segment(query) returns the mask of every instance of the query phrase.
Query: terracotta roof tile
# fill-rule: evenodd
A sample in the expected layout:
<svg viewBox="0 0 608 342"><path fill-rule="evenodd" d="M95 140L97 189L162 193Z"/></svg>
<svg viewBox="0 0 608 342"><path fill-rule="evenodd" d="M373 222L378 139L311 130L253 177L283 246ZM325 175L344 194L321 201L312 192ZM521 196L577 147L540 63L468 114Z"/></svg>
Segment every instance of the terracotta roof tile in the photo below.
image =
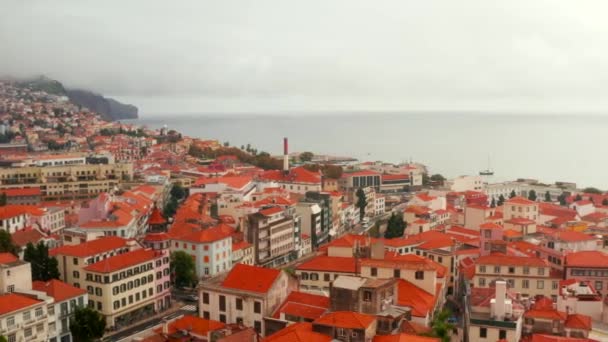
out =
<svg viewBox="0 0 608 342"><path fill-rule="evenodd" d="M139 249L133 251L113 256L87 266L84 269L88 271L102 273L109 273L154 260L154 259L157 254L153 249Z"/></svg>
<svg viewBox="0 0 608 342"><path fill-rule="evenodd" d="M260 293L264 293L268 292L274 283L279 278L281 271L279 270L247 265L238 263L232 268L222 283L223 288L224 287L240 290Z"/></svg>
<svg viewBox="0 0 608 342"><path fill-rule="evenodd" d="M412 308L412 315L418 317L425 317L434 309L436 301L435 295L427 292L410 282L403 279L398 279L398 293L397 304L403 306L408 306Z"/></svg>
<svg viewBox="0 0 608 342"><path fill-rule="evenodd" d="M123 238L115 236L108 236L76 245L67 245L56 248L49 251L49 254L53 256L58 255L63 255L79 257L85 257L90 256L104 252L126 247L128 241Z"/></svg>
<svg viewBox="0 0 608 342"><path fill-rule="evenodd" d="M409 334L401 333L402 334L390 335L378 335L374 337L373 342L438 342L442 341L438 338L419 336L413 334ZM407 323L412 323L411 321Z"/></svg>
<svg viewBox="0 0 608 342"><path fill-rule="evenodd" d="M8 294L0 295L0 315L2 315L36 305L43 302L27 296L13 293Z"/></svg>
<svg viewBox="0 0 608 342"><path fill-rule="evenodd" d="M526 205L533 205L537 203L521 196L517 196L506 200L505 203L507 204Z"/></svg>
<svg viewBox="0 0 608 342"><path fill-rule="evenodd" d="M313 324L317 324L335 327L339 328L352 329L366 329L375 321L375 317L370 315L347 311L337 311L335 312L328 313L314 321Z"/></svg>
<svg viewBox="0 0 608 342"><path fill-rule="evenodd" d="M579 252L574 252L566 254L565 265L567 267L594 267L603 268L607 267L608 263L608 254L598 251L581 251Z"/></svg>
<svg viewBox="0 0 608 342"><path fill-rule="evenodd" d="M530 266L541 267L548 266L547 261L539 258L532 257L528 257L510 256L498 254L493 254L489 255L481 256L476 260L476 264L485 265L491 265L514 266Z"/></svg>
<svg viewBox="0 0 608 342"><path fill-rule="evenodd" d="M312 323L298 323L292 324L270 336L266 337L262 342L328 342L332 341L332 338L326 335L312 331Z"/></svg>
<svg viewBox="0 0 608 342"><path fill-rule="evenodd" d="M42 281L32 281L32 289L37 291L41 291L54 298L56 303L57 303L76 297L83 295L87 293L87 291L83 289L77 288L71 285L56 279L52 279L46 282Z"/></svg>
<svg viewBox="0 0 608 342"><path fill-rule="evenodd" d="M16 256L12 254L7 252L2 252L4 253L0 253L0 264L9 264L19 260Z"/></svg>
<svg viewBox="0 0 608 342"><path fill-rule="evenodd" d="M321 255L323 256L318 256L299 265L296 269L303 271L327 271L332 272L351 273L355 273L357 269L356 259L352 257L335 257L325 256Z"/></svg>

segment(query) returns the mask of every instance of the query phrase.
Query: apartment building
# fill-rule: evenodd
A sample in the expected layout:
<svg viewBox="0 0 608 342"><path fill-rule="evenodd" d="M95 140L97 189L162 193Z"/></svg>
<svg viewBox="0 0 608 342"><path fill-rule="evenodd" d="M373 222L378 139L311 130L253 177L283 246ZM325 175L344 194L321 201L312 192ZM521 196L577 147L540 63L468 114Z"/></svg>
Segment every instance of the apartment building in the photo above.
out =
<svg viewBox="0 0 608 342"><path fill-rule="evenodd" d="M564 270L564 275L567 280L573 278L589 282L599 294L601 296L608 293L608 254L598 251L580 251L567 254L565 259Z"/></svg>
<svg viewBox="0 0 608 342"><path fill-rule="evenodd" d="M84 288L84 283L85 275L83 268L89 265L114 256L127 252L132 249L140 248L135 242L126 240L119 237L110 236L106 237L101 237L97 239L74 245L66 245L49 250L49 254L57 259L61 280L78 288Z"/></svg>
<svg viewBox="0 0 608 342"><path fill-rule="evenodd" d="M301 233L311 237L312 250L316 250L321 245L329 241L330 226L328 225L329 221L324 214L324 209L321 204L314 202L299 202L296 206L296 212L301 218Z"/></svg>
<svg viewBox="0 0 608 342"><path fill-rule="evenodd" d="M304 262L296 267L295 272L299 280L299 287L301 291L307 292L328 294L330 289L331 282L341 275L356 275L357 271L356 259L353 257L345 257L325 256L321 255Z"/></svg>
<svg viewBox="0 0 608 342"><path fill-rule="evenodd" d="M40 292L53 299L52 303L49 303L47 307L48 319L48 342L63 342L72 340L69 324L70 324L70 318L73 314L76 308L85 306L88 302L88 295L86 290L77 288L61 281L53 279L46 282L42 281L36 281L31 284L32 290Z"/></svg>
<svg viewBox="0 0 608 342"><path fill-rule="evenodd" d="M286 273L280 270L246 265L242 264L236 264L229 273L201 282L198 289L199 297L199 315L206 319L218 320L223 323L232 324L237 323L252 327L261 335L265 331L264 317L270 316L287 297L290 292L297 289L297 281Z"/></svg>
<svg viewBox="0 0 608 342"><path fill-rule="evenodd" d="M0 253L0 293L11 293L17 290L25 290L31 288L32 281L30 264L19 259L11 253Z"/></svg>
<svg viewBox="0 0 608 342"><path fill-rule="evenodd" d="M199 278L214 276L222 272L226 272L232 268L232 243L231 228L228 232L220 227L213 227L205 229L201 229L185 235L171 238L171 252L181 251L191 255L195 263L196 269L196 273Z"/></svg>
<svg viewBox="0 0 608 342"><path fill-rule="evenodd" d="M328 313L312 322L312 331L331 337L336 340L344 342L348 342L371 341L376 334L377 320L375 316L354 312L342 311Z"/></svg>
<svg viewBox="0 0 608 342"><path fill-rule="evenodd" d="M272 267L286 263L297 258L298 254L297 245L299 248L300 236L300 217L296 213L295 207L283 208L277 206L271 206L261 210L254 214L247 215L247 224L244 232L246 241L254 245L256 265Z"/></svg>
<svg viewBox="0 0 608 342"><path fill-rule="evenodd" d="M84 199L94 197L101 193L111 191L125 181L131 181L133 177L133 165L129 163L120 163L116 164L90 164L67 166L47 166L41 167L37 166L14 168L0 168L0 189L35 187L40 188L42 200L63 200Z"/></svg>
<svg viewBox="0 0 608 342"><path fill-rule="evenodd" d="M296 167L288 170L287 172L282 170L269 170L264 172L260 175L258 180L261 182L272 182L291 193L304 194L309 191L322 191L322 177L320 173L307 170L303 167Z"/></svg>
<svg viewBox="0 0 608 342"><path fill-rule="evenodd" d="M473 278L473 286L483 288L491 287L498 280L505 280L511 290L521 295L523 299L533 298L536 296L544 296L552 298L557 302L558 287L562 275L552 271L548 261L534 257L513 256L497 254L489 254L491 255L480 256L475 262L475 274Z"/></svg>
<svg viewBox="0 0 608 342"><path fill-rule="evenodd" d="M22 230L31 223L32 214L41 215L42 211L36 207L24 205L7 205L0 207L0 230L4 230L10 233L14 233L18 230Z"/></svg>
<svg viewBox="0 0 608 342"><path fill-rule="evenodd" d="M6 194L7 204L30 205L36 205L40 203L41 199L41 191L39 187L25 187L23 188L14 188L4 189L0 191L0 193Z"/></svg>
<svg viewBox="0 0 608 342"><path fill-rule="evenodd" d="M143 248L113 256L88 265L82 269L86 276L82 286L87 290L89 297L89 306L100 312L106 319L108 327L120 328L140 319L154 314L170 307L169 252L165 249L158 250Z"/></svg>
<svg viewBox="0 0 608 342"><path fill-rule="evenodd" d="M360 170L362 171L348 172L343 173L339 181L340 190L349 192L356 191L356 189L370 187L376 192L380 192L380 188L382 183L381 178L382 175L378 172L369 170Z"/></svg>
<svg viewBox="0 0 608 342"><path fill-rule="evenodd" d="M520 196L516 196L505 201L504 205L503 214L504 221L507 222L510 220L518 218L522 218L530 220L534 222L538 221L540 217L539 210L539 204L526 198Z"/></svg>
<svg viewBox="0 0 608 342"><path fill-rule="evenodd" d="M7 341L12 341L44 342L49 340L48 327L49 329L48 318L48 305L46 301L38 299L34 296L14 293L7 293L0 296L0 333L7 338Z"/></svg>

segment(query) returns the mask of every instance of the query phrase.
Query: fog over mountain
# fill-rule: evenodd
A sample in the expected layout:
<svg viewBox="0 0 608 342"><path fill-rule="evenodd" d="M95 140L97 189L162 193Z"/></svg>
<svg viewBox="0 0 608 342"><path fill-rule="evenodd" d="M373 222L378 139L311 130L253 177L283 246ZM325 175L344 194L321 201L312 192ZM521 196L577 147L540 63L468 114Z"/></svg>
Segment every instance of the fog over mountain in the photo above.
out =
<svg viewBox="0 0 608 342"><path fill-rule="evenodd" d="M608 24L605 18L608 1L490 1L486 0L440 1L334 1L320 0L298 1L275 0L263 1L188 1L114 0L101 2L76 0L38 1L5 0L0 3L0 75L27 76L42 74L61 81L68 87L88 89L136 104L142 113L161 112L324 110L464 110L530 112L608 112L608 97L604 94L608 85Z"/></svg>

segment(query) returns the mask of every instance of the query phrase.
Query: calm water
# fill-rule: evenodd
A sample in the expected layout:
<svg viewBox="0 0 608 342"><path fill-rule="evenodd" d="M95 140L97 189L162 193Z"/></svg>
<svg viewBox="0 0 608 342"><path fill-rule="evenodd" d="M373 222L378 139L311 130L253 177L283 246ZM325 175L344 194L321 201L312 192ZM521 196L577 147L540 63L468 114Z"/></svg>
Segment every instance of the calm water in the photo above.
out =
<svg viewBox="0 0 608 342"><path fill-rule="evenodd" d="M259 149L275 154L282 154L282 137L289 137L291 151L312 151L317 153L356 157L361 161L376 160L395 162L410 160L427 164L433 173L441 173L449 177L466 174L474 174L487 167L489 155L495 174L492 180L510 180L518 178L535 178L545 182L572 181L581 186L592 186L608 188L607 159L604 151L605 137L608 126L608 117L598 116L546 116L459 114L365 114L349 115L333 113L324 115L316 113L288 116L243 115L231 114L169 115L165 120L157 116L133 121L156 129L164 125L190 136L228 141L235 146L250 144Z"/></svg>

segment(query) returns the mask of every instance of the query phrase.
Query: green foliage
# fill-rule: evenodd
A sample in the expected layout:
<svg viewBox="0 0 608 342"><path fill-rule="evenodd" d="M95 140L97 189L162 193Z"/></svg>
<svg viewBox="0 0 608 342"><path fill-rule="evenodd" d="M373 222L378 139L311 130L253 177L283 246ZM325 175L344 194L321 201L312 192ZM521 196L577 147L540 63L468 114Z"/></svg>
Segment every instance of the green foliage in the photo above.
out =
<svg viewBox="0 0 608 342"><path fill-rule="evenodd" d="M304 152L299 155L299 160L302 162L307 162L311 161L314 155L312 152Z"/></svg>
<svg viewBox="0 0 608 342"><path fill-rule="evenodd" d="M396 214L393 212L390 217L387 224L387 228L385 232L384 237L388 239L401 237L403 236L406 225L401 214Z"/></svg>
<svg viewBox="0 0 608 342"><path fill-rule="evenodd" d="M595 194L600 194L604 193L600 190L596 188L592 187L586 187L588 188L584 188L583 191L584 193Z"/></svg>
<svg viewBox="0 0 608 342"><path fill-rule="evenodd" d="M172 217L175 215L178 207L178 203L176 199L177 198L171 197L167 203L166 203L164 208L163 211L163 216L167 218Z"/></svg>
<svg viewBox="0 0 608 342"><path fill-rule="evenodd" d="M512 190L509 196L509 198L513 198L517 196L515 190Z"/></svg>
<svg viewBox="0 0 608 342"><path fill-rule="evenodd" d="M325 164L306 164L302 167L310 171L316 172L321 171L324 176L328 178L334 179L338 179L342 176L343 172L343 168L339 165Z"/></svg>
<svg viewBox="0 0 608 342"><path fill-rule="evenodd" d="M550 202L552 201L551 198L550 192L547 190L544 196L545 196L545 202Z"/></svg>
<svg viewBox="0 0 608 342"><path fill-rule="evenodd" d="M34 91L42 91L48 93L48 94L64 96L67 95L66 91L62 84L55 80L50 79L44 76L40 76L36 78L18 83L18 87L19 86L30 89Z"/></svg>
<svg viewBox="0 0 608 342"><path fill-rule="evenodd" d="M424 173L423 176L423 184L424 186L433 185L443 185L443 184L446 180L446 178L440 174L434 174L429 177L428 174Z"/></svg>
<svg viewBox="0 0 608 342"><path fill-rule="evenodd" d="M8 143L16 136L12 131L8 131L4 134L0 134L0 143Z"/></svg>
<svg viewBox="0 0 608 342"><path fill-rule="evenodd" d="M106 321L102 314L95 310L89 307L77 307L74 312L74 316L70 319L70 328L74 341L90 342L100 338L104 335L106 325Z"/></svg>
<svg viewBox="0 0 608 342"><path fill-rule="evenodd" d="M1 335L0 336L0 342L8 342L7 338L5 336Z"/></svg>
<svg viewBox="0 0 608 342"><path fill-rule="evenodd" d="M490 206L491 208L495 208L496 206L496 201L494 197L493 196L491 202Z"/></svg>
<svg viewBox="0 0 608 342"><path fill-rule="evenodd" d="M174 273L175 285L178 287L187 287L195 285L197 280L195 268L195 263L191 256L187 253L182 251L176 251L171 254L171 268L173 275Z"/></svg>
<svg viewBox="0 0 608 342"><path fill-rule="evenodd" d="M250 149L250 153L247 152L235 147L223 147L215 149L207 148L202 149L191 144L188 153L192 156L197 158L212 159L225 155L235 155L240 162L250 164L266 170L282 170L283 164L281 160L273 158L266 152L259 152L255 149Z"/></svg>
<svg viewBox="0 0 608 342"><path fill-rule="evenodd" d="M360 219L361 220L364 218L365 214L366 207L368 203L367 200L364 190L360 188L356 191L357 201L355 205L359 209Z"/></svg>
<svg viewBox="0 0 608 342"><path fill-rule="evenodd" d="M370 237L375 238L380 238L380 223L381 222L377 221L372 228L370 228L367 232Z"/></svg>
<svg viewBox="0 0 608 342"><path fill-rule="evenodd" d="M497 204L498 206L502 206L504 203L506 199L505 198L502 194L499 197Z"/></svg>
<svg viewBox="0 0 608 342"><path fill-rule="evenodd" d="M16 256L18 256L20 249L17 245L12 242L12 239L11 234L4 230L0 230L0 252L6 252L11 253Z"/></svg>
<svg viewBox="0 0 608 342"><path fill-rule="evenodd" d="M184 188L179 184L173 184L172 189L171 187L170 195L178 200L179 200L183 199L186 195L186 192Z"/></svg>
<svg viewBox="0 0 608 342"><path fill-rule="evenodd" d="M537 197L536 191L532 189L532 190L529 191L528 195L528 199L532 201L536 201Z"/></svg>
<svg viewBox="0 0 608 342"><path fill-rule="evenodd" d="M567 201L566 200L567 196L566 193L563 193L558 196L558 200L561 206L565 206L567 205Z"/></svg>
<svg viewBox="0 0 608 342"><path fill-rule="evenodd" d="M54 140L49 140L47 143L49 150L62 150L66 148L65 144L61 144Z"/></svg>
<svg viewBox="0 0 608 342"><path fill-rule="evenodd" d="M439 338L442 342L450 342L450 334L454 327L452 324L448 323L448 320L451 315L451 311L444 309L435 315L431 323L431 327L432 331L429 335L433 337Z"/></svg>
<svg viewBox="0 0 608 342"><path fill-rule="evenodd" d="M602 205L604 206L608 206L608 198L604 198L602 201Z"/></svg>
<svg viewBox="0 0 608 342"><path fill-rule="evenodd" d="M31 263L32 280L47 281L51 279L59 279L60 276L58 268L58 260L49 256L48 247L43 242L39 242L35 247L32 243L27 243L24 253L23 260Z"/></svg>
<svg viewBox="0 0 608 342"><path fill-rule="evenodd" d="M6 193L0 193L0 207L5 206L6 206L7 202L7 197Z"/></svg>

